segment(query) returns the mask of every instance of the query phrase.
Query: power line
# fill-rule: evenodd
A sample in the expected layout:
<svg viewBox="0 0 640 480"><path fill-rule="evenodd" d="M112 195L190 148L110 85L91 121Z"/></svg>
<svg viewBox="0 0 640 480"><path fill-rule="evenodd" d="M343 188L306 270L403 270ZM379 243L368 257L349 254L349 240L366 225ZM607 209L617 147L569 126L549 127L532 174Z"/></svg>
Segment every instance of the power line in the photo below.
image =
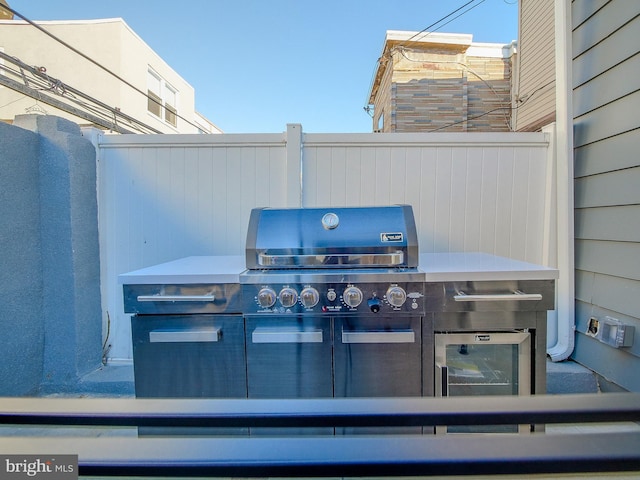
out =
<svg viewBox="0 0 640 480"><path fill-rule="evenodd" d="M418 32L408 39L395 46L394 48L405 47L413 43L418 43L428 35L440 29L485 2L487 0L471 0L469 1L440 19L429 26ZM443 24L439 25L442 22L448 18L476 1L479 1L476 4ZM424 33L418 40L412 40L415 38ZM431 30L429 30L438 25L438 27Z"/></svg>
<svg viewBox="0 0 640 480"><path fill-rule="evenodd" d="M143 91L106 67L58 37L40 25L29 19L9 6L4 4L0 4L0 8L5 9L26 22L54 40L70 50L101 69L118 80L161 107L163 107L162 103L153 98ZM177 113L178 112L173 112L175 116L199 130L200 127Z"/></svg>

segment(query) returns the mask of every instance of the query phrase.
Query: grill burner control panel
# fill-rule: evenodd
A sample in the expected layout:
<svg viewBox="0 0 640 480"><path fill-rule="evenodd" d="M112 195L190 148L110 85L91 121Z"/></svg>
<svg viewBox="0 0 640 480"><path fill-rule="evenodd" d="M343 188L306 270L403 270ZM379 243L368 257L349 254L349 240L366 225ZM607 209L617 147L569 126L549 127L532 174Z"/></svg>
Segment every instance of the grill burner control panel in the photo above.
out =
<svg viewBox="0 0 640 480"><path fill-rule="evenodd" d="M323 314L352 313L394 314L403 313L422 314L424 310L424 300L423 285L419 283L380 283L374 284L360 283L346 284L283 284L243 285L243 313L272 314L311 313Z"/></svg>

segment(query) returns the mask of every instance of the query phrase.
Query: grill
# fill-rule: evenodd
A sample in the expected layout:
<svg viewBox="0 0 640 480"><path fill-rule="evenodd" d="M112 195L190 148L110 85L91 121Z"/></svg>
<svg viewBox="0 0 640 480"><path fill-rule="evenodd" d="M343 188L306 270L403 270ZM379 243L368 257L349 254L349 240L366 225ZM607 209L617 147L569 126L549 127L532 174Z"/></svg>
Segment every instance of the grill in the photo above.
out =
<svg viewBox="0 0 640 480"><path fill-rule="evenodd" d="M422 312L422 288L416 284L424 280L418 271L418 242L413 212L410 206L390 206L392 207L285 209L254 209L250 218L246 246L246 259L247 271L239 277L243 286L244 314L273 314L286 313L319 314L354 313L379 313Z"/></svg>
<svg viewBox="0 0 640 480"><path fill-rule="evenodd" d="M250 217L246 252L248 269L314 268L399 267L415 268L418 264L418 250L416 229L411 206L326 209L254 209Z"/></svg>
<svg viewBox="0 0 640 480"><path fill-rule="evenodd" d="M417 234L412 209L408 206L356 208L253 209L249 222L246 253L247 270L240 275L246 331L248 396L254 398L380 397L422 395L422 317L424 313L423 274L419 274ZM304 433L331 433L307 429Z"/></svg>

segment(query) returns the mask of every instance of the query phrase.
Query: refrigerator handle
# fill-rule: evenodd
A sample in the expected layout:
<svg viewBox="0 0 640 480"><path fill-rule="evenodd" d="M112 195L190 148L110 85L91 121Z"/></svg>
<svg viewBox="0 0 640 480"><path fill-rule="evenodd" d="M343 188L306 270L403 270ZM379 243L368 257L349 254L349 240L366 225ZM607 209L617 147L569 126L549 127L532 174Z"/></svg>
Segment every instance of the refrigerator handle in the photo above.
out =
<svg viewBox="0 0 640 480"><path fill-rule="evenodd" d="M449 397L448 386L448 367L445 365L436 364L436 368L439 374L440 390L442 397Z"/></svg>

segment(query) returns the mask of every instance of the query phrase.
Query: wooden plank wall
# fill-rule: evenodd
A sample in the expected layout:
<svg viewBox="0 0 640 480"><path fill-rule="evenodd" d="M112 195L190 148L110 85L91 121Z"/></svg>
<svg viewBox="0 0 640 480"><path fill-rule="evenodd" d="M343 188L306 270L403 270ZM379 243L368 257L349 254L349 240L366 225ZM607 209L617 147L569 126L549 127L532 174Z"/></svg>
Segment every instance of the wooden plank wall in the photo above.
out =
<svg viewBox="0 0 640 480"><path fill-rule="evenodd" d="M522 102L517 104L517 109L513 113L516 131L535 131L555 120L555 67L554 2L549 0L520 0L519 31L518 47L519 65L516 73L517 77L514 82L516 95Z"/></svg>
<svg viewBox="0 0 640 480"><path fill-rule="evenodd" d="M640 303L640 162L637 152L640 135L640 95L638 75L640 64L638 41L640 37L640 2L622 2L599 0L590 2L574 1L572 5L573 43L573 83L575 167L576 307L576 343L574 358L608 379L629 390L640 391ZM601 318L610 316L636 328L634 345L628 348L615 349L586 335L589 317Z"/></svg>
<svg viewBox="0 0 640 480"><path fill-rule="evenodd" d="M116 283L118 274L186 256L243 254L249 211L256 206L350 206L407 203L413 206L419 233L419 245L422 252L482 251L538 263L548 263L543 255L551 236L551 226L545 223L551 203L547 172L549 165L547 134L537 133L454 134L302 134L299 125L290 125L286 134L244 135L163 135L104 136L99 139L99 199L104 321L109 324L112 363L131 362L129 317L123 313L121 286Z"/></svg>

